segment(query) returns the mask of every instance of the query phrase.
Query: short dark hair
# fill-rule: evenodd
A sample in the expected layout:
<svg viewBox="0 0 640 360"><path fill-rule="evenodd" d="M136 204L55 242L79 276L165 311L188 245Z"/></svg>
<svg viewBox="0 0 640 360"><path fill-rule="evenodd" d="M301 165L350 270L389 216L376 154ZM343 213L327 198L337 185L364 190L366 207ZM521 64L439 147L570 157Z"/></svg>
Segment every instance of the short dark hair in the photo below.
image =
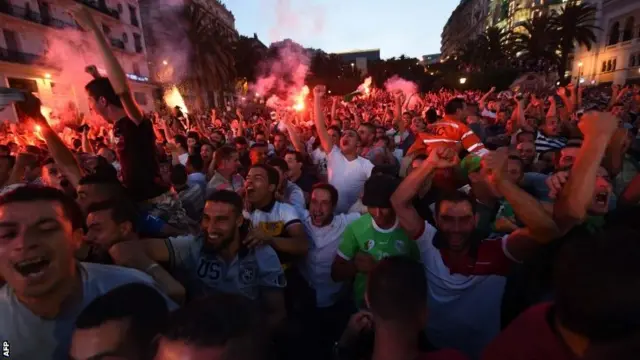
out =
<svg viewBox="0 0 640 360"><path fill-rule="evenodd" d="M196 140L197 141L201 140L200 139L199 133L195 131L191 131L187 132L187 138L191 138Z"/></svg>
<svg viewBox="0 0 640 360"><path fill-rule="evenodd" d="M188 158L187 163L192 167L195 172L202 172L204 165L204 161L199 153L195 153L188 156Z"/></svg>
<svg viewBox="0 0 640 360"><path fill-rule="evenodd" d="M279 169L284 173L288 172L289 168L287 163L283 158L277 157L273 157L267 161L267 164L275 168Z"/></svg>
<svg viewBox="0 0 640 360"><path fill-rule="evenodd" d="M136 232L136 225L139 214L136 205L128 199L123 197L114 198L104 201L90 204L87 210L87 214L100 211L108 210L110 211L111 219L118 225L126 222L130 222L132 226L132 230Z"/></svg>
<svg viewBox="0 0 640 360"><path fill-rule="evenodd" d="M262 143L256 142L250 146L250 150L252 150L258 148L268 148L268 144L266 143Z"/></svg>
<svg viewBox="0 0 640 360"><path fill-rule="evenodd" d="M437 218L440 212L440 207L442 203L446 201L455 203L468 202L471 206L473 214L477 213L476 212L476 201L469 195L463 192L455 190L457 191L452 191L444 192L438 197L435 203L435 210L434 214Z"/></svg>
<svg viewBox="0 0 640 360"><path fill-rule="evenodd" d="M10 169L11 167L12 169L15 165L16 159L14 156L8 155L3 155L5 156L0 156L0 159L4 159L8 161Z"/></svg>
<svg viewBox="0 0 640 360"><path fill-rule="evenodd" d="M124 193L125 189L124 188L118 179L116 173L108 172L97 172L86 175L79 180L79 185L99 185L105 187L105 192L109 193L115 196Z"/></svg>
<svg viewBox="0 0 640 360"><path fill-rule="evenodd" d="M535 142L536 135L535 133L528 131L520 131L516 136L516 142L520 142L522 137L527 135L531 135Z"/></svg>
<svg viewBox="0 0 640 360"><path fill-rule="evenodd" d="M376 131L376 126L370 123L361 123L360 126L363 127L367 128L369 130L373 133L377 132Z"/></svg>
<svg viewBox="0 0 640 360"><path fill-rule="evenodd" d="M121 108L123 107L120 98L116 93L113 87L108 78L101 77L103 78L92 79L85 87L85 89L89 95L97 101L102 97L105 98L106 102L111 105Z"/></svg>
<svg viewBox="0 0 640 360"><path fill-rule="evenodd" d="M312 193L317 190L325 190L330 193L331 198L332 206L334 209L336 207L338 202L339 194L336 188L332 185L328 183L317 183L312 186L311 194Z"/></svg>
<svg viewBox="0 0 640 360"><path fill-rule="evenodd" d="M64 215L71 223L73 230L84 228L84 216L78 204L73 199L57 189L51 187L32 185L23 185L0 196L0 207L6 205L13 203L20 203L42 201L58 202L62 207Z"/></svg>
<svg viewBox="0 0 640 360"><path fill-rule="evenodd" d="M333 130L337 132L340 137L342 135L342 131L338 126L332 125L333 126L329 126L327 130ZM339 121L338 119L337 121Z"/></svg>
<svg viewBox="0 0 640 360"><path fill-rule="evenodd" d="M385 173L372 174L372 176L364 183L364 190L362 198L362 204L367 207L391 209L392 207L390 199L397 188L399 184L398 178Z"/></svg>
<svg viewBox="0 0 640 360"><path fill-rule="evenodd" d="M174 136L174 142L178 145L180 145L183 149L187 149L188 145L187 144L187 140L185 136L180 134Z"/></svg>
<svg viewBox="0 0 640 360"><path fill-rule="evenodd" d="M556 315L562 325L572 331L588 338L590 342L601 343L624 338L640 331L640 267L640 244L638 240L640 233L634 229L624 226L614 226L588 236L573 235L562 248L555 264L555 303Z"/></svg>
<svg viewBox="0 0 640 360"><path fill-rule="evenodd" d="M215 165L216 170L217 169L223 161L231 159L232 155L237 153L237 151L234 147L225 145L216 150L213 156L213 160Z"/></svg>
<svg viewBox="0 0 640 360"><path fill-rule="evenodd" d="M236 137L234 140L234 143L237 145L249 145L249 143L248 141L245 137L241 136L240 137Z"/></svg>
<svg viewBox="0 0 640 360"><path fill-rule="evenodd" d="M216 202L221 203L228 204L233 206L235 210L237 215L241 215L244 207L244 203L242 197L234 191L226 190L218 190L209 196L206 201L209 202Z"/></svg>
<svg viewBox="0 0 640 360"><path fill-rule="evenodd" d="M448 115L455 115L457 111L462 110L465 108L466 104L464 100L465 99L457 98L452 98L445 106L445 114Z"/></svg>
<svg viewBox="0 0 640 360"><path fill-rule="evenodd" d="M165 330L160 332L161 337L170 341L181 341L197 347L225 347L225 358L243 360L252 359L261 352L259 345L263 336L262 331L262 319L255 303L241 295L220 293L214 295L200 298L177 310L170 315L168 325Z"/></svg>
<svg viewBox="0 0 640 360"><path fill-rule="evenodd" d="M272 166L265 164L258 164L251 166L251 168L249 169L258 168L263 169L267 174L267 178L269 185L276 185L276 187L279 183L279 174L277 170Z"/></svg>
<svg viewBox="0 0 640 360"><path fill-rule="evenodd" d="M98 327L110 321L129 320L129 326L127 339L140 349L141 359L152 359L153 355L152 343L155 336L165 328L169 315L169 311L165 298L155 289L145 284L139 283L130 283L115 288L96 298L80 313L75 322L76 329L90 329Z"/></svg>
<svg viewBox="0 0 640 360"><path fill-rule="evenodd" d="M179 164L171 167L170 174L170 180L173 185L183 185L187 183L188 174L187 173L186 167L183 165Z"/></svg>
<svg viewBox="0 0 640 360"><path fill-rule="evenodd" d="M427 303L427 281L423 266L417 261L405 256L393 256L382 259L369 275L367 286L367 297L372 313L386 321L405 322L413 318L420 310L425 308Z"/></svg>
<svg viewBox="0 0 640 360"><path fill-rule="evenodd" d="M304 156L299 151L293 150L287 150L285 154L285 156L288 155L294 155L297 163L304 163Z"/></svg>

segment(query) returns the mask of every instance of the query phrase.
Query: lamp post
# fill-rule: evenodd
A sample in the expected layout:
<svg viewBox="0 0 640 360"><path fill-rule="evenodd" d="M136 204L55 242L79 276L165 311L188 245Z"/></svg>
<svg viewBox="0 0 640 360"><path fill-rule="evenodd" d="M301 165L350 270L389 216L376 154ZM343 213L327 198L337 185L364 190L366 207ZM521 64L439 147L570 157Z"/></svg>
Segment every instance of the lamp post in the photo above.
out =
<svg viewBox="0 0 640 360"><path fill-rule="evenodd" d="M580 85L580 81L582 77L582 73L583 63L581 60L579 63L578 61L578 75L576 80L577 86L578 88Z"/></svg>
<svg viewBox="0 0 640 360"><path fill-rule="evenodd" d="M462 77L459 79L459 83L462 85L466 84L467 80L467 78L466 77Z"/></svg>

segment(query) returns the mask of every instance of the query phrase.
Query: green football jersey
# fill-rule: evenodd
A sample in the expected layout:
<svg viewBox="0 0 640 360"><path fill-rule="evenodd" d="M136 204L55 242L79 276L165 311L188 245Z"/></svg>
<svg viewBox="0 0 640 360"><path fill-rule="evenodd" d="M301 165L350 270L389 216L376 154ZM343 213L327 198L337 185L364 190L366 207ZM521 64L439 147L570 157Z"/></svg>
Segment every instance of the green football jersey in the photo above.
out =
<svg viewBox="0 0 640 360"><path fill-rule="evenodd" d="M366 214L354 222L347 226L343 233L341 242L338 249L338 255L347 260L352 260L358 252L363 252L371 255L375 260L379 261L385 257L403 255L407 256L420 261L419 251L415 242L406 233L403 229L399 227L398 222L390 229L380 229L375 223L370 215ZM358 273L355 278L354 285L354 298L358 307L363 306L364 294L366 287L367 275L362 273Z"/></svg>

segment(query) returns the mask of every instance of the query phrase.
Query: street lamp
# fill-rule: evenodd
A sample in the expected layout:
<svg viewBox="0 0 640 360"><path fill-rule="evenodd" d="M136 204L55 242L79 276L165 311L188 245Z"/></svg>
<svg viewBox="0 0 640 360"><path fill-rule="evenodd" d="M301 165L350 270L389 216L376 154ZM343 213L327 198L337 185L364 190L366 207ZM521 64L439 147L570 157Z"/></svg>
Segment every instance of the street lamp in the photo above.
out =
<svg viewBox="0 0 640 360"><path fill-rule="evenodd" d="M168 61L167 60L164 60L162 61L163 65L166 65L164 66L168 65Z"/></svg>
<svg viewBox="0 0 640 360"><path fill-rule="evenodd" d="M459 83L462 85L464 85L467 81L468 80L464 77L462 77L459 79Z"/></svg>
<svg viewBox="0 0 640 360"><path fill-rule="evenodd" d="M46 79L51 79L51 74L47 73L44 75Z"/></svg>
<svg viewBox="0 0 640 360"><path fill-rule="evenodd" d="M583 73L582 69L583 67L583 62L581 61L576 65L578 65L578 69L577 84L578 88L580 85L580 84L584 82L584 80L582 77Z"/></svg>

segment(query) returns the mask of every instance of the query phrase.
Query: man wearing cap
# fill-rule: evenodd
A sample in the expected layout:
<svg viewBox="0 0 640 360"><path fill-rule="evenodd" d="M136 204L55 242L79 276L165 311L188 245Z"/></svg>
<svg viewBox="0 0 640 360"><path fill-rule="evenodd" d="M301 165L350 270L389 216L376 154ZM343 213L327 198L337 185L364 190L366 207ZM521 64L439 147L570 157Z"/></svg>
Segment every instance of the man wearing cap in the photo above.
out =
<svg viewBox="0 0 640 360"><path fill-rule="evenodd" d="M383 174L377 174L368 179L364 187L363 204L368 208L368 213L346 227L335 258L333 262L331 275L334 281L340 282L354 279L354 297L357 307L363 306L366 283L369 272L376 266L377 262L386 257L393 256L408 256L414 259L419 259L418 250L416 244L399 225L399 221L391 205L390 199L398 185L398 181L393 177Z"/></svg>

